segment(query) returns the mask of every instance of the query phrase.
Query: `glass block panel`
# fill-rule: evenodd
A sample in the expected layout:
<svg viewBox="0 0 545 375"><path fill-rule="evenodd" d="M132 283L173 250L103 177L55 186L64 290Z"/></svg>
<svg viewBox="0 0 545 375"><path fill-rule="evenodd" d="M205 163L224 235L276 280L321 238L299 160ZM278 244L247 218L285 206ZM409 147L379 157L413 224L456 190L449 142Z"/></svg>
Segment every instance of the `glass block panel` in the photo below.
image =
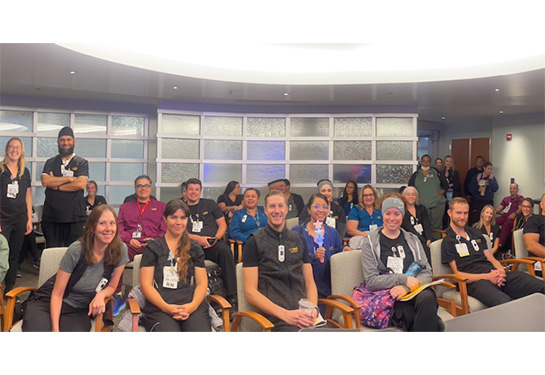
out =
<svg viewBox="0 0 545 375"><path fill-rule="evenodd" d="M144 168L144 164L140 163L110 163L110 181L129 181L134 182L135 178L143 174Z"/></svg>
<svg viewBox="0 0 545 375"><path fill-rule="evenodd" d="M112 134L120 136L144 136L145 132L145 118L140 116L112 116Z"/></svg>
<svg viewBox="0 0 545 375"><path fill-rule="evenodd" d="M79 134L106 134L108 117L107 115L81 114L76 114L75 117L74 133Z"/></svg>
<svg viewBox="0 0 545 375"><path fill-rule="evenodd" d="M106 139L91 139L81 138L77 140L74 150L76 154L84 158L106 158L107 156L106 149L107 151L107 143Z"/></svg>
<svg viewBox="0 0 545 375"><path fill-rule="evenodd" d="M376 141L376 160L413 160L413 141Z"/></svg>
<svg viewBox="0 0 545 375"><path fill-rule="evenodd" d="M297 183L316 183L321 179L328 178L328 165L318 165L314 164L310 165L306 164L300 165L290 165L290 175L289 179L292 184Z"/></svg>
<svg viewBox="0 0 545 375"><path fill-rule="evenodd" d="M271 181L285 177L285 164L276 164L272 165L247 165L247 183L261 183L266 184Z"/></svg>
<svg viewBox="0 0 545 375"><path fill-rule="evenodd" d="M224 193L225 187L204 187L202 190L202 197L204 198L211 199L216 202L217 202L218 197Z"/></svg>
<svg viewBox="0 0 545 375"><path fill-rule="evenodd" d="M285 118L260 118L249 117L247 120L247 136L254 137L286 137L286 122Z"/></svg>
<svg viewBox="0 0 545 375"><path fill-rule="evenodd" d="M199 159L199 149L200 145L199 140L189 139L170 139L166 138L161 140L162 149L161 156L162 158L181 159Z"/></svg>
<svg viewBox="0 0 545 375"><path fill-rule="evenodd" d="M12 111L2 110L0 113L0 132L33 132L33 112L16 111Z"/></svg>
<svg viewBox="0 0 545 375"><path fill-rule="evenodd" d="M143 159L144 157L144 148L145 142L137 140L116 140L112 140L111 153L111 158L120 158Z"/></svg>
<svg viewBox="0 0 545 375"><path fill-rule="evenodd" d="M35 178L37 182L40 182L41 180L41 175L43 171L43 168L45 164L45 162L36 162L36 176Z"/></svg>
<svg viewBox="0 0 545 375"><path fill-rule="evenodd" d="M161 131L163 133L175 134L184 135L200 135L200 116L190 115L164 114L162 114Z"/></svg>
<svg viewBox="0 0 545 375"><path fill-rule="evenodd" d="M376 180L377 184L407 184L413 172L413 167L410 165L376 165L376 174L377 172Z"/></svg>
<svg viewBox="0 0 545 375"><path fill-rule="evenodd" d="M45 157L49 158L54 156L58 154L58 146L56 138L51 138L37 137L37 157ZM77 143L75 147L75 152L78 153Z"/></svg>
<svg viewBox="0 0 545 375"><path fill-rule="evenodd" d="M41 133L51 133L58 134L61 128L66 126L70 126L70 114L66 113L37 113L37 131Z"/></svg>
<svg viewBox="0 0 545 375"><path fill-rule="evenodd" d="M180 183L180 184L190 178L199 178L199 164L166 163L161 163L161 182L164 183Z"/></svg>
<svg viewBox="0 0 545 375"><path fill-rule="evenodd" d="M285 160L285 141L247 141L247 160Z"/></svg>
<svg viewBox="0 0 545 375"><path fill-rule="evenodd" d="M23 142L23 146L25 150L25 157L27 160L32 157L32 138L30 137L19 137L18 135L17 139L18 138ZM4 151L8 141L13 137L9 136L0 136L0 150Z"/></svg>
<svg viewBox="0 0 545 375"><path fill-rule="evenodd" d="M371 165L333 165L333 183L345 183L351 180L355 181L358 183L371 183L372 171Z"/></svg>
<svg viewBox="0 0 545 375"><path fill-rule="evenodd" d="M372 141L334 141L334 147L333 160L372 160Z"/></svg>
<svg viewBox="0 0 545 375"><path fill-rule="evenodd" d="M380 118L376 118L376 136L381 137L409 137L413 136L413 118L402 118L394 117L390 118L386 117L382 117Z"/></svg>
<svg viewBox="0 0 545 375"><path fill-rule="evenodd" d="M168 203L170 200L177 199L181 198L181 189L178 185L178 187L161 187L160 194L160 200L163 202Z"/></svg>
<svg viewBox="0 0 545 375"><path fill-rule="evenodd" d="M291 141L290 144L290 160L329 160L329 142L315 142L295 141Z"/></svg>
<svg viewBox="0 0 545 375"><path fill-rule="evenodd" d="M93 180L97 182L101 182L106 181L106 163L104 162L89 162L89 180Z"/></svg>
<svg viewBox="0 0 545 375"><path fill-rule="evenodd" d="M334 118L334 137L372 137L372 118Z"/></svg>
<svg viewBox="0 0 545 375"><path fill-rule="evenodd" d="M34 207L37 208L37 206L43 205L45 200L45 187L41 186L36 186L35 189L35 194L33 194L32 198Z"/></svg>
<svg viewBox="0 0 545 375"><path fill-rule="evenodd" d="M325 137L329 136L329 118L295 118L291 118L290 125L290 132L292 137Z"/></svg>
<svg viewBox="0 0 545 375"><path fill-rule="evenodd" d="M207 159L230 160L242 160L242 141L228 140L204 140L204 158Z"/></svg>
<svg viewBox="0 0 545 375"><path fill-rule="evenodd" d="M107 199L108 204L122 204L125 198L126 197L135 193L133 184L125 186L118 186L114 185L109 187L109 193ZM133 179L137 177L139 175L135 175Z"/></svg>
<svg viewBox="0 0 545 375"><path fill-rule="evenodd" d="M242 125L243 121L242 117L213 116L206 116L204 120L204 135L219 136L242 136Z"/></svg>
<svg viewBox="0 0 545 375"><path fill-rule="evenodd" d="M242 177L242 166L239 164L204 164L204 170L203 183L212 183L227 182L232 180L241 181Z"/></svg>

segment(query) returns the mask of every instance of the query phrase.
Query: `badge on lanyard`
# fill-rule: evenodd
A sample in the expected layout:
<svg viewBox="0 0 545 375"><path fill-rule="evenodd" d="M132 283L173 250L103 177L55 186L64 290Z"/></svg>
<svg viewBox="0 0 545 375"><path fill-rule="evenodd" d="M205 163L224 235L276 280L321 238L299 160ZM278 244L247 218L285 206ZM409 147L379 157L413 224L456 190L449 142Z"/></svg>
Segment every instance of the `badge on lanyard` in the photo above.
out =
<svg viewBox="0 0 545 375"><path fill-rule="evenodd" d="M132 238L135 239L140 239L142 236L142 228L141 223L138 223L136 231L132 233Z"/></svg>
<svg viewBox="0 0 545 375"><path fill-rule="evenodd" d="M471 244L472 244L475 251L479 251L480 249L476 241L477 240L471 240Z"/></svg>
<svg viewBox="0 0 545 375"><path fill-rule="evenodd" d="M96 294L97 293L99 292L105 288L108 282L108 279L104 278L103 277L97 286L95 290Z"/></svg>
<svg viewBox="0 0 545 375"><path fill-rule="evenodd" d="M398 274L402 274L403 272L403 259L398 257L389 256L387 260L387 268L388 268L392 269L394 273Z"/></svg>
<svg viewBox="0 0 545 375"><path fill-rule="evenodd" d="M378 225L376 224L372 224L370 225L369 226L369 231L371 231L378 228Z"/></svg>
<svg viewBox="0 0 545 375"><path fill-rule="evenodd" d="M165 266L163 269L163 287L166 288L172 289L176 289L178 284L178 275L175 269L175 266L169 265L171 266Z"/></svg>
<svg viewBox="0 0 545 375"><path fill-rule="evenodd" d="M19 191L18 181L16 180L12 180L12 183L7 185L7 198L16 198Z"/></svg>
<svg viewBox="0 0 545 375"><path fill-rule="evenodd" d="M329 227L335 228L336 226L336 219L332 217L327 217L325 221L326 225L331 226Z"/></svg>
<svg viewBox="0 0 545 375"><path fill-rule="evenodd" d="M244 215L241 220L242 223L245 223L247 219L247 215Z"/></svg>
<svg viewBox="0 0 545 375"><path fill-rule="evenodd" d="M422 224L418 223L419 224L414 225L414 228L421 236L423 232L423 228Z"/></svg>

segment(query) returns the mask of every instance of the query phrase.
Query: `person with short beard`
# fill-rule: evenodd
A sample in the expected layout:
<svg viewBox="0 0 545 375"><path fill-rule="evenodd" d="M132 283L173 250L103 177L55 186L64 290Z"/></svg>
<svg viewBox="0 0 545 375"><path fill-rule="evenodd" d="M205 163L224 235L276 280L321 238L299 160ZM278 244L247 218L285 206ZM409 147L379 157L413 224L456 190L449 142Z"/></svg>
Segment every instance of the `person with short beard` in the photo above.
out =
<svg viewBox="0 0 545 375"><path fill-rule="evenodd" d="M83 228L87 217L84 192L88 182L89 169L87 160L74 154L74 149L76 142L73 131L70 127L65 127L60 130L57 141L59 154L47 160L44 166L41 177L42 186L46 187L42 219L42 227L47 247L66 247L83 235Z"/></svg>

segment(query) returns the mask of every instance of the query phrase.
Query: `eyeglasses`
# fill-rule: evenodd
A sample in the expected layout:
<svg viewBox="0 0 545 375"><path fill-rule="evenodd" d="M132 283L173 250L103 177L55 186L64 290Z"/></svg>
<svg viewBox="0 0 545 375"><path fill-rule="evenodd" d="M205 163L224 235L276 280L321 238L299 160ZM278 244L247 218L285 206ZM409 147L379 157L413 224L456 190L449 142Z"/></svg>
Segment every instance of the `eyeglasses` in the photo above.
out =
<svg viewBox="0 0 545 375"><path fill-rule="evenodd" d="M319 210L320 208L324 210L328 210L329 208L329 206L325 205L321 206L319 205L315 205L312 207L316 210Z"/></svg>
<svg viewBox="0 0 545 375"><path fill-rule="evenodd" d="M9 147L8 145L8 150L21 150L21 146L14 146L10 145Z"/></svg>
<svg viewBox="0 0 545 375"><path fill-rule="evenodd" d="M533 207L531 206L521 205L522 209L523 208L531 209Z"/></svg>
<svg viewBox="0 0 545 375"><path fill-rule="evenodd" d="M370 197L374 197L374 194L364 194L363 197L365 198Z"/></svg>
<svg viewBox="0 0 545 375"><path fill-rule="evenodd" d="M140 189L143 188L149 188L152 186L149 184L144 184L146 185L139 184L135 186L137 187L136 188Z"/></svg>

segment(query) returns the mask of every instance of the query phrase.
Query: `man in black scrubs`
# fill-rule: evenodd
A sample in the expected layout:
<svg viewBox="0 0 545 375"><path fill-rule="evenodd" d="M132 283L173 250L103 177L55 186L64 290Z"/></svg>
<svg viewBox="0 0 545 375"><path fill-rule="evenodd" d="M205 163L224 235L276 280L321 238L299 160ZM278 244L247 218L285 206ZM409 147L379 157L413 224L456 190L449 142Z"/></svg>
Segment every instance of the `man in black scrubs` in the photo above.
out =
<svg viewBox="0 0 545 375"><path fill-rule="evenodd" d="M533 215L529 218L524 227L523 237L530 257L536 257L545 258L545 194L542 194L540 205L540 213L537 215ZM541 276L543 275L543 271L540 267L541 263L536 263L536 275Z"/></svg>
<svg viewBox="0 0 545 375"><path fill-rule="evenodd" d="M82 235L86 217L84 193L88 180L89 174L88 161L74 154L74 149L76 142L73 131L70 127L65 127L60 130L57 141L59 154L47 160L44 166L41 177L42 186L46 187L44 207L42 217L42 227L47 247L67 247Z"/></svg>
<svg viewBox="0 0 545 375"><path fill-rule="evenodd" d="M192 178L187 181L187 204L191 212L190 220L187 227L191 239L195 240L203 248L205 255L205 259L212 261L218 264L221 270L221 276L225 286L227 299L233 306L236 310L237 295L236 276L234 258L229 246L223 238L227 230L227 225L223 214L217 203L210 199L201 198L202 184L200 179Z"/></svg>

